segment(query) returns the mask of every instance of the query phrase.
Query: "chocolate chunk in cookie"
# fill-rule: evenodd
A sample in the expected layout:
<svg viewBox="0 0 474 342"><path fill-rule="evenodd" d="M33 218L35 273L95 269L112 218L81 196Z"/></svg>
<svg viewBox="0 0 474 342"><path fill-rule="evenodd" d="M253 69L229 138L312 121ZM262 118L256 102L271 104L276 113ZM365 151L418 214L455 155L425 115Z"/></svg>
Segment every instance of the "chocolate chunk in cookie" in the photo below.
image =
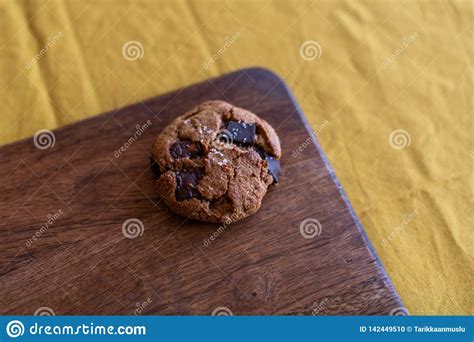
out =
<svg viewBox="0 0 474 342"><path fill-rule="evenodd" d="M255 143L256 135L256 129L255 124L248 123L235 121L228 121L226 127L226 135L230 134L229 140L233 143L242 146L250 146Z"/></svg>
<svg viewBox="0 0 474 342"><path fill-rule="evenodd" d="M201 144L199 142L187 141L179 141L175 143L170 147L170 153L172 157L176 159L181 158L189 157L190 158L201 156L203 152Z"/></svg>
<svg viewBox="0 0 474 342"><path fill-rule="evenodd" d="M196 187L200 180L204 175L204 168L196 168L198 167L188 170L184 170L176 172L176 187L175 196L178 201L183 201L187 199L200 197L200 194Z"/></svg>
<svg viewBox="0 0 474 342"><path fill-rule="evenodd" d="M274 158L270 156L265 160L267 160L269 173L271 174L274 179L275 182L278 183L280 178L281 172L280 162Z"/></svg>
<svg viewBox="0 0 474 342"><path fill-rule="evenodd" d="M279 160L275 159L275 158L268 154L263 150L259 148L256 152L259 154L262 159L267 161L268 166L268 170L270 174L273 178L274 182L278 183L281 175L281 169Z"/></svg>

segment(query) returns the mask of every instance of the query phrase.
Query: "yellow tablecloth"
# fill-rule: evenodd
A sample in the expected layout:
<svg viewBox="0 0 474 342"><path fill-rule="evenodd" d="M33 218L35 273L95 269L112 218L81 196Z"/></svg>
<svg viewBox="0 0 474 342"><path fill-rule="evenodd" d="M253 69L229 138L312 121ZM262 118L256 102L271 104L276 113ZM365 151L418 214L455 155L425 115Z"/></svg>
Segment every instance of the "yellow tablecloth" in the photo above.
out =
<svg viewBox="0 0 474 342"><path fill-rule="evenodd" d="M474 160L472 115L473 85L472 73L473 59L473 1L385 1L358 1L158 1L146 0L28 1L0 0L0 145L32 135L39 129L54 128L239 68L258 65L274 70L286 80L315 129L321 143L395 286L412 314L473 314L473 165Z"/></svg>

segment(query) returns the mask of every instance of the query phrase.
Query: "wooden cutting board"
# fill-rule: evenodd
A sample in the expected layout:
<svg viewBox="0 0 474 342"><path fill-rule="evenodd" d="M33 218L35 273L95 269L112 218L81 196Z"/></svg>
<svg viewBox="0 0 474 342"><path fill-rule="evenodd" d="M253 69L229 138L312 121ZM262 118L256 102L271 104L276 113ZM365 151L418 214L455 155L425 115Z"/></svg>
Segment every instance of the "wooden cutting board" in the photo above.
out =
<svg viewBox="0 0 474 342"><path fill-rule="evenodd" d="M328 315L387 314L403 305L369 243L360 224L299 107L282 80L268 70L253 68L235 72L56 130L50 137L41 135L5 146L0 149L0 245L0 310L1 314L32 314L40 307L60 315L91 314L128 315L141 314L188 315L201 314L268 315L313 314ZM175 117L201 102L211 99L222 99L256 113L273 125L282 141L282 181L268 192L258 213L229 227L196 222L173 214L160 202L149 166L148 152L155 136ZM301 147L301 151L295 158L292 152Z"/></svg>

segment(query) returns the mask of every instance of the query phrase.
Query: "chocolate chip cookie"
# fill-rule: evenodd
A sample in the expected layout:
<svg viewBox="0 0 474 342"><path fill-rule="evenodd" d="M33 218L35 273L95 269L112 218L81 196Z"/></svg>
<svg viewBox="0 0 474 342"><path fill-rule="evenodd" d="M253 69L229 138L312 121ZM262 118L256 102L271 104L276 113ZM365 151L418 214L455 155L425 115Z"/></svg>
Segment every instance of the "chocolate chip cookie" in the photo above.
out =
<svg viewBox="0 0 474 342"><path fill-rule="evenodd" d="M163 130L154 142L152 150L151 167L156 176L156 186L165 203L175 213L201 221L229 224L242 219L254 213L260 208L262 200L267 191L268 186L280 180L280 165L279 161L281 154L280 142L274 130L268 123L251 112L222 101L208 101L199 105L177 118Z"/></svg>

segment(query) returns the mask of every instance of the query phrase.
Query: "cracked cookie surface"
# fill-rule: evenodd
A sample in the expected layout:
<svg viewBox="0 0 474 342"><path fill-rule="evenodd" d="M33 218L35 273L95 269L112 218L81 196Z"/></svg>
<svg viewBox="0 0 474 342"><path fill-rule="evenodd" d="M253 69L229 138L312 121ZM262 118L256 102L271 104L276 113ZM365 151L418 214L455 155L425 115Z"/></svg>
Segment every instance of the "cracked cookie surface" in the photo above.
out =
<svg viewBox="0 0 474 342"><path fill-rule="evenodd" d="M168 207L177 214L201 221L229 224L242 219L256 212L260 207L268 186L279 181L281 149L279 140L273 128L265 121L249 111L234 106L223 101L208 101L199 105L177 118L162 131L153 144L152 151L151 167L156 176L156 185L161 196Z"/></svg>

